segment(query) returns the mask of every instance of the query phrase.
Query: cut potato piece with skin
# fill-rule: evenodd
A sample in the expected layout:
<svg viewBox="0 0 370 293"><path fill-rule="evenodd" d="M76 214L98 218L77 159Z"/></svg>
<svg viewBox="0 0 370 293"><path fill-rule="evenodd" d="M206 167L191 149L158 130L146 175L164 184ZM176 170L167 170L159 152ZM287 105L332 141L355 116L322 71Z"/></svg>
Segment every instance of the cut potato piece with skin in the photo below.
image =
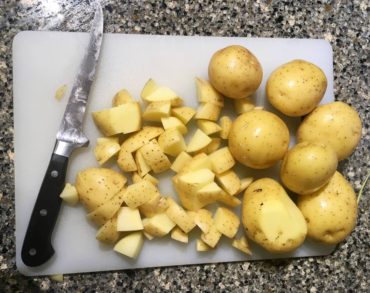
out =
<svg viewBox="0 0 370 293"><path fill-rule="evenodd" d="M120 191L110 199L104 203L96 209L88 214L87 213L87 218L95 223L100 226L107 222L108 220L114 216L119 209L123 202L124 194L126 192L125 189L121 189L121 191Z"/></svg>
<svg viewBox="0 0 370 293"><path fill-rule="evenodd" d="M127 138L122 144L121 147L121 151L125 151L131 153L132 153L139 149L153 139L157 137L163 133L163 128L161 127L148 126L144 126L143 129Z"/></svg>
<svg viewBox="0 0 370 293"><path fill-rule="evenodd" d="M197 129L193 136L190 140L187 147L187 152L195 152L205 147L213 140L202 131L203 130Z"/></svg>
<svg viewBox="0 0 370 293"><path fill-rule="evenodd" d="M214 222L212 217L212 213L208 210L204 209L200 209L195 212L194 213L193 217L194 221L203 233L208 233L208 232L213 224Z"/></svg>
<svg viewBox="0 0 370 293"><path fill-rule="evenodd" d="M104 225L100 227L96 235L96 239L102 242L109 244L114 244L119 238L120 234L117 230L117 218L115 217L107 221Z"/></svg>
<svg viewBox="0 0 370 293"><path fill-rule="evenodd" d="M186 147L185 141L182 135L178 130L179 129L167 129L169 130L165 130L165 132L160 135L158 139L158 143L162 149L164 153L165 153L172 156L177 156L183 151L187 148Z"/></svg>
<svg viewBox="0 0 370 293"><path fill-rule="evenodd" d="M149 240L155 239L154 238L154 236L153 236L148 233L144 231L143 232L144 236Z"/></svg>
<svg viewBox="0 0 370 293"><path fill-rule="evenodd" d="M173 116L181 120L181 122L185 124L185 125L192 119L196 112L193 108L184 106L184 107L173 108L171 111L172 116Z"/></svg>
<svg viewBox="0 0 370 293"><path fill-rule="evenodd" d="M135 161L137 168L137 169L139 176L143 178L146 174L150 172L151 170L150 166L147 164L144 158L140 149L136 151L135 156Z"/></svg>
<svg viewBox="0 0 370 293"><path fill-rule="evenodd" d="M173 106L181 106L183 102L183 101L174 91L169 88L161 86L158 85L154 80L150 79L145 85L141 93L141 97L144 101L149 102L154 102L167 101L171 102L172 107Z"/></svg>
<svg viewBox="0 0 370 293"><path fill-rule="evenodd" d="M159 181L158 179L151 175L152 174L147 173L143 178L143 179L151 182L152 184L157 185L158 185Z"/></svg>
<svg viewBox="0 0 370 293"><path fill-rule="evenodd" d="M177 227L176 227L172 230L171 234L171 238L177 241L184 243L188 243L188 235L179 228Z"/></svg>
<svg viewBox="0 0 370 293"><path fill-rule="evenodd" d="M75 186L79 195L80 201L86 208L89 212L94 210L100 206L111 198L121 190L127 182L127 178L121 174L113 170L105 168L89 168L81 171L77 174Z"/></svg>
<svg viewBox="0 0 370 293"><path fill-rule="evenodd" d="M255 107L255 105L250 98L245 98L241 99L236 99L233 101L235 110L238 115L245 113L254 109Z"/></svg>
<svg viewBox="0 0 370 293"><path fill-rule="evenodd" d="M190 155L183 151L178 155L172 164L171 167L172 170L177 173L181 171L187 163L189 163L192 158Z"/></svg>
<svg viewBox="0 0 370 293"><path fill-rule="evenodd" d="M155 237L161 237L166 235L177 225L165 214L167 213L161 213L159 214L153 216L153 217L146 219L143 223L145 232L146 232Z"/></svg>
<svg viewBox="0 0 370 293"><path fill-rule="evenodd" d="M221 131L222 129L216 122L212 121L199 119L198 121L197 119L197 125L205 134L210 135Z"/></svg>
<svg viewBox="0 0 370 293"><path fill-rule="evenodd" d="M165 117L161 119L161 120L163 127L166 130L172 129L176 129L182 134L186 134L187 132L188 131L186 126L178 118L174 117Z"/></svg>
<svg viewBox="0 0 370 293"><path fill-rule="evenodd" d="M230 169L235 165L235 161L233 157L230 152L228 147L224 147L210 154L209 157L212 163L212 169L215 173L220 174Z"/></svg>
<svg viewBox="0 0 370 293"><path fill-rule="evenodd" d="M132 177L131 178L133 183L136 183L143 180L137 172L133 172L132 175Z"/></svg>
<svg viewBox="0 0 370 293"><path fill-rule="evenodd" d="M185 173L191 171L195 171L201 169L211 169L212 167L211 161L210 160L207 154L203 153L200 153L196 155L182 168L180 173Z"/></svg>
<svg viewBox="0 0 370 293"><path fill-rule="evenodd" d="M122 238L114 247L114 251L115 251L131 258L137 258L142 248L144 240L142 232L134 232Z"/></svg>
<svg viewBox="0 0 370 293"><path fill-rule="evenodd" d="M221 144L221 139L217 137L211 137L212 141L205 147L201 149L196 153L202 153L209 154L219 149L219 148Z"/></svg>
<svg viewBox="0 0 370 293"><path fill-rule="evenodd" d="M97 138L97 143L94 149L94 153L95 157L99 164L99 165L103 165L106 162L112 157L117 154L120 150L119 138L117 137L108 137L110 138L100 137L102 138Z"/></svg>
<svg viewBox="0 0 370 293"><path fill-rule="evenodd" d="M117 164L124 172L132 172L137 171L137 166L134 158L131 152L129 152L125 149L121 148L118 155Z"/></svg>
<svg viewBox="0 0 370 293"><path fill-rule="evenodd" d="M153 171L155 173L160 173L169 169L171 165L171 163L168 158L162 150L157 141L155 139L153 140L152 140L141 148L140 150L146 162L150 167Z"/></svg>
<svg viewBox="0 0 370 293"><path fill-rule="evenodd" d="M231 195L234 195L238 193L240 189L241 185L240 179L239 178L235 172L231 170L226 171L226 172L219 174L216 175L216 179L217 181L226 192Z"/></svg>
<svg viewBox="0 0 370 293"><path fill-rule="evenodd" d="M143 181L138 182L127 187L127 188L123 196L124 196L124 201L129 207L134 208L138 207L141 205L158 196L159 192L157 188L150 182L146 180L141 180Z"/></svg>
<svg viewBox="0 0 370 293"><path fill-rule="evenodd" d="M158 192L158 195L140 206L139 207L140 212L146 217L151 217L155 215L163 212L167 209L169 205L168 206L167 198L165 197L160 196Z"/></svg>
<svg viewBox="0 0 370 293"><path fill-rule="evenodd" d="M162 118L171 116L170 115L171 108L171 104L168 100L164 102L153 102L149 104L148 105L145 110L143 114L143 118L145 121L149 121L160 122Z"/></svg>
<svg viewBox="0 0 370 293"><path fill-rule="evenodd" d="M235 207L239 205L240 205L241 201L237 198L233 196L228 194L222 189L214 182L210 182L210 183L198 190L196 193L197 200L205 206L216 201L221 202L231 207Z"/></svg>
<svg viewBox="0 0 370 293"><path fill-rule="evenodd" d="M135 101L130 93L125 89L124 89L117 92L112 101L112 106L115 107L119 106L123 104L128 103L135 102Z"/></svg>
<svg viewBox="0 0 370 293"><path fill-rule="evenodd" d="M217 229L215 225L213 225L215 224L211 225L208 232L206 233L202 233L201 236L201 240L207 244L209 246L213 248L216 246L220 239L222 235Z"/></svg>
<svg viewBox="0 0 370 293"><path fill-rule="evenodd" d="M144 86L142 90L140 95L143 100L144 100L152 93L158 88L159 88L159 86L153 79L149 79Z"/></svg>
<svg viewBox="0 0 370 293"><path fill-rule="evenodd" d="M202 103L198 108L195 117L195 119L202 119L206 120L217 121L219 117L222 107L219 106L212 103Z"/></svg>
<svg viewBox="0 0 370 293"><path fill-rule="evenodd" d="M233 212L228 209L221 207L219 207L216 212L215 215L214 220L214 224L218 231L224 235L229 238L233 238L236 234L238 231L240 225L240 221L238 216Z"/></svg>
<svg viewBox="0 0 370 293"><path fill-rule="evenodd" d="M239 193L241 193L243 191L253 182L254 178L250 177L246 177L248 178L242 178L240 181L240 188L238 192Z"/></svg>
<svg viewBox="0 0 370 293"><path fill-rule="evenodd" d="M197 79L196 77L196 90L198 101L201 103L211 103L221 107L225 106L224 105L224 99L222 95L217 91L214 88L207 80L202 79L198 77Z"/></svg>
<svg viewBox="0 0 370 293"><path fill-rule="evenodd" d="M208 169L201 169L199 170L184 174L175 176L173 178L174 186L178 194L182 204L186 209L191 210L197 210L201 208L208 203L200 202L197 197L196 191L214 180L214 173Z"/></svg>
<svg viewBox="0 0 370 293"><path fill-rule="evenodd" d="M69 183L66 183L66 184L60 196L63 200L65 202L69 205L73 206L77 204L79 200L79 196L76 187Z"/></svg>
<svg viewBox="0 0 370 293"><path fill-rule="evenodd" d="M234 239L232 243L232 246L239 250L248 255L252 255L252 253L249 247L247 240L245 236L242 236L242 237L238 239Z"/></svg>
<svg viewBox="0 0 370 293"><path fill-rule="evenodd" d="M195 226L196 225L193 220L182 207L175 202L172 198L168 198L167 200L168 204L168 207L166 211L167 216L179 227L186 233L189 233Z"/></svg>
<svg viewBox="0 0 370 293"><path fill-rule="evenodd" d="M197 239L196 246L196 250L200 252L203 252L211 250L212 248L205 243L205 242L200 239Z"/></svg>
<svg viewBox="0 0 370 293"><path fill-rule="evenodd" d="M101 132L106 136L116 135L121 133L125 134L137 131L141 128L141 109L139 103L135 102L130 103L126 103L116 107L95 112L92 113L94 122Z"/></svg>
<svg viewBox="0 0 370 293"><path fill-rule="evenodd" d="M133 209L129 207L121 207L117 215L117 231L134 231L143 230L143 226L139 211L137 208Z"/></svg>
<svg viewBox="0 0 370 293"><path fill-rule="evenodd" d="M232 126L232 121L229 116L224 116L220 118L220 123L219 121L221 128L220 137L223 139L227 140Z"/></svg>
<svg viewBox="0 0 370 293"><path fill-rule="evenodd" d="M238 206L242 203L241 202L237 197L230 195L225 192L224 192L220 194L217 200L217 201L221 202L226 205L233 208Z"/></svg>

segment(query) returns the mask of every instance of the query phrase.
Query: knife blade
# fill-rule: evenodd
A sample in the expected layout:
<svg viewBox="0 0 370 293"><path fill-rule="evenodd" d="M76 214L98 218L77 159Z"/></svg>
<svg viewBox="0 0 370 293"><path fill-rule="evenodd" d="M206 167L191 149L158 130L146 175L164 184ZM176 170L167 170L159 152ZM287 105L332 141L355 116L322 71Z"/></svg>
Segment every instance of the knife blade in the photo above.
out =
<svg viewBox="0 0 370 293"><path fill-rule="evenodd" d="M53 152L38 194L30 219L23 243L21 254L22 259L25 265L32 267L42 265L51 258L55 252L51 242L51 238L61 205L61 201L60 194L64 188L69 156L77 148L83 147L88 145L89 141L87 137L83 132L82 126L90 89L94 79L98 62L103 35L103 13L100 4L96 2L96 8L91 30L88 46L82 61L76 78L58 131L56 137L56 141Z"/></svg>

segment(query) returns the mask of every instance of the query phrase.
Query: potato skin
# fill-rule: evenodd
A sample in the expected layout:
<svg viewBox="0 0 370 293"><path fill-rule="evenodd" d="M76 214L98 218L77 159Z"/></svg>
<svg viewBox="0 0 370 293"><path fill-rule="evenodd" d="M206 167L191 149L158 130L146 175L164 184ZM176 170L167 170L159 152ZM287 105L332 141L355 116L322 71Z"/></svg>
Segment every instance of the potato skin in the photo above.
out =
<svg viewBox="0 0 370 293"><path fill-rule="evenodd" d="M233 45L224 48L216 52L211 58L208 69L208 74L210 82L214 88L227 97L234 99L239 99L248 97L255 92L261 83L263 74L261 65L257 59L249 50L242 46L237 45Z"/></svg>
<svg viewBox="0 0 370 293"><path fill-rule="evenodd" d="M311 113L307 116L298 128L297 135L298 142L306 141L311 142L322 142L332 147L336 151L339 161L344 159L350 156L360 141L361 136L362 124L359 115L352 107L342 102L334 102L319 106Z"/></svg>
<svg viewBox="0 0 370 293"><path fill-rule="evenodd" d="M255 181L249 185L245 192L243 197L242 216L242 222L248 237L259 244L267 250L274 253L282 253L292 251L300 246L304 242L307 232L307 225L301 212L290 198L281 185L276 181L270 178L263 178Z"/></svg>
<svg viewBox="0 0 370 293"><path fill-rule="evenodd" d="M266 94L269 101L274 107L286 115L295 117L305 115L309 113L319 104L325 93L327 86L327 79L323 71L315 65L309 62L302 60L294 60L277 68L270 76L266 85Z"/></svg>
<svg viewBox="0 0 370 293"><path fill-rule="evenodd" d="M327 183L334 174L336 170L338 162L336 153L331 147L324 144L316 143L303 142L296 145L288 151L283 160L280 171L281 179L285 186L292 191L301 194L308 194L317 190Z"/></svg>
<svg viewBox="0 0 370 293"><path fill-rule="evenodd" d="M356 224L357 214L357 200L355 192L350 184L339 172L335 172L334 176L329 181L329 183L314 193L306 195L300 195L297 204L306 220L308 228L308 237L312 238L327 244L335 244L340 242L346 238L354 228Z"/></svg>
<svg viewBox="0 0 370 293"><path fill-rule="evenodd" d="M272 166L279 160L283 158L288 148L290 138L288 129L284 122L279 117L272 113L262 110L252 110L241 115L234 121L229 136L229 148L233 156L241 163L249 167L257 169L264 169Z"/></svg>

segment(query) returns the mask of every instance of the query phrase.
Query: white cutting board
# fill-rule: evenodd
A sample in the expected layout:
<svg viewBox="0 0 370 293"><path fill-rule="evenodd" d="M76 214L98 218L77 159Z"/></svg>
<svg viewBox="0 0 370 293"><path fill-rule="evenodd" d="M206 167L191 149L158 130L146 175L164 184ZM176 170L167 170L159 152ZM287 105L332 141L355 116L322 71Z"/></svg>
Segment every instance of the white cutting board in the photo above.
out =
<svg viewBox="0 0 370 293"><path fill-rule="evenodd" d="M325 246L306 241L304 245L293 253L281 255L272 255L252 243L253 256L248 257L230 246L231 242L224 237L216 250L204 253L197 253L195 247L198 232L192 232L188 246L178 243L168 238L146 241L138 260L131 260L114 252L111 247L100 244L95 238L96 228L85 219L85 211L81 206L71 207L63 205L52 240L56 253L49 262L38 268L29 268L22 263L20 255L21 247L32 209L54 145L55 137L68 97L88 40L88 34L82 33L48 32L21 32L15 37L13 45L15 146L16 259L18 270L25 275L37 275L99 271L177 265L307 256L326 255L333 251L334 246ZM173 88L185 101L188 106L197 106L194 82L194 76L207 77L207 68L210 57L217 50L230 44L240 44L249 48L261 62L264 73L263 81L256 95L257 104L272 109L265 100L264 93L266 79L274 68L293 59L299 58L311 61L322 68L328 79L328 86L323 102L333 101L333 63L331 46L323 40L252 38L194 37L105 34L96 80L91 91L84 129L91 142L89 148L78 150L71 159L67 176L67 182L74 182L75 175L80 169L97 165L92 154L92 149L99 134L91 120L91 111L109 107L113 95L122 88L126 88L138 99L142 87L149 78L155 79L158 83ZM168 173L162 177L160 188L164 195L174 195ZM259 177L277 174L276 170L256 171L244 168L243 175ZM68 93L62 101L57 101L54 97L56 89L64 84L68 85ZM300 118L285 118L293 135Z"/></svg>

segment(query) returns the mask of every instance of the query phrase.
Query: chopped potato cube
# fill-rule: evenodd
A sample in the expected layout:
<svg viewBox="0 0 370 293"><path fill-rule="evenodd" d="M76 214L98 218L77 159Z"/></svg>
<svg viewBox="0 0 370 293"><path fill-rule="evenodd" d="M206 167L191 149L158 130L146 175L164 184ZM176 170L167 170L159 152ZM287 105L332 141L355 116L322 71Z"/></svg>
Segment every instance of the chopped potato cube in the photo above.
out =
<svg viewBox="0 0 370 293"><path fill-rule="evenodd" d="M145 110L143 114L143 119L146 121L151 121L160 122L161 118L168 117L170 116L171 106L171 102L169 101L165 101L163 102L155 102L149 103Z"/></svg>
<svg viewBox="0 0 370 293"><path fill-rule="evenodd" d="M155 237L161 237L169 233L176 225L166 214L167 213L162 213L152 216L154 217L149 218L143 223L145 232L146 232Z"/></svg>
<svg viewBox="0 0 370 293"><path fill-rule="evenodd" d="M171 117L165 117L161 119L162 124L164 129L167 130L172 129L176 129L182 134L186 134L188 130L187 129L187 128L183 122L181 122L181 120L175 117L169 116Z"/></svg>
<svg viewBox="0 0 370 293"><path fill-rule="evenodd" d="M216 179L220 184L223 189L230 195L234 195L238 193L240 189L241 183L239 178L235 172L231 170L226 171L226 172L219 174L216 175Z"/></svg>
<svg viewBox="0 0 370 293"><path fill-rule="evenodd" d="M232 246L248 255L252 255L252 253L249 247L247 240L245 236L243 236L239 239L234 239L232 243Z"/></svg>
<svg viewBox="0 0 370 293"><path fill-rule="evenodd" d="M134 232L122 238L114 247L114 251L115 251L131 258L137 258L142 248L143 244L144 241L142 232Z"/></svg>
<svg viewBox="0 0 370 293"><path fill-rule="evenodd" d="M143 180L137 172L133 172L132 175L132 182L135 183L136 183Z"/></svg>
<svg viewBox="0 0 370 293"><path fill-rule="evenodd" d="M164 212L168 207L168 205L167 198L165 197L160 196L158 192L158 195L147 202L138 207L140 208L139 209L142 214L147 217L151 217L157 214Z"/></svg>
<svg viewBox="0 0 370 293"><path fill-rule="evenodd" d="M184 106L184 107L173 108L171 112L172 115L180 120L186 125L193 117L194 116L196 112L193 108Z"/></svg>
<svg viewBox="0 0 370 293"><path fill-rule="evenodd" d="M144 231L143 232L144 236L149 240L155 239L154 238L154 236L153 236L148 233Z"/></svg>
<svg viewBox="0 0 370 293"><path fill-rule="evenodd" d="M195 152L205 147L213 140L202 131L203 130L197 129L193 136L190 140L187 147L187 152Z"/></svg>
<svg viewBox="0 0 370 293"><path fill-rule="evenodd" d="M97 138L97 143L94 149L94 153L95 157L99 164L100 165L102 165L119 152L121 148L120 146L118 137L100 137L102 138Z"/></svg>
<svg viewBox="0 0 370 293"><path fill-rule="evenodd" d="M142 180L127 187L126 191L123 195L124 199L124 201L129 207L134 208L138 207L141 205L158 196L159 192L157 188L150 182L146 180Z"/></svg>
<svg viewBox="0 0 370 293"><path fill-rule="evenodd" d="M134 102L132 103L127 103L108 109L106 109L92 113L94 122L101 132L106 136L116 135L121 133L125 134L137 131L141 128L141 108L138 102Z"/></svg>
<svg viewBox="0 0 370 293"><path fill-rule="evenodd" d="M157 141L157 140L153 139L141 148L140 150L146 162L153 171L155 173L160 173L169 169L171 165L171 163L168 158L162 150Z"/></svg>
<svg viewBox="0 0 370 293"><path fill-rule="evenodd" d="M168 198L167 201L169 206L168 207L166 211L167 216L178 226L186 233L189 233L195 226L196 225L193 220L182 207L175 202L172 198Z"/></svg>
<svg viewBox="0 0 370 293"><path fill-rule="evenodd" d="M109 244L114 244L119 238L120 234L121 233L117 231L117 218L115 217L107 221L104 225L100 227L96 235L96 239L102 242Z"/></svg>
<svg viewBox="0 0 370 293"><path fill-rule="evenodd" d="M180 242L184 243L188 243L188 235L179 228L177 227L176 227L172 230L171 234L171 238Z"/></svg>
<svg viewBox="0 0 370 293"><path fill-rule="evenodd" d="M221 144L221 139L217 137L211 137L212 141L206 146L198 151L200 153L210 154L211 153L219 149L219 148Z"/></svg>
<svg viewBox="0 0 370 293"><path fill-rule="evenodd" d="M133 209L129 207L121 207L119 211L118 210L117 221L117 231L134 231L143 230L143 226L139 211L137 208Z"/></svg>
<svg viewBox="0 0 370 293"><path fill-rule="evenodd" d="M203 153L199 153L192 158L191 159L181 170L181 173L183 173L191 171L195 171L201 169L212 169L212 164L207 154Z"/></svg>
<svg viewBox="0 0 370 293"><path fill-rule="evenodd" d="M230 169L235 165L235 161L233 157L230 152L228 147L224 147L210 154L209 157L212 163L212 169L216 174L220 174Z"/></svg>
<svg viewBox="0 0 370 293"><path fill-rule="evenodd" d="M177 173L181 171L183 168L192 158L190 155L183 151L178 155L172 164L171 167L172 170Z"/></svg>
<svg viewBox="0 0 370 293"><path fill-rule="evenodd" d="M149 173L148 173L142 178L145 180L147 180L151 182L152 184L157 185L158 185L159 181L158 179L153 176Z"/></svg>
<svg viewBox="0 0 370 293"><path fill-rule="evenodd" d="M199 119L198 121L197 119L197 124L200 130L201 129L205 134L210 135L219 132L222 130L221 126L220 126L216 123L213 121Z"/></svg>
<svg viewBox="0 0 370 293"><path fill-rule="evenodd" d="M245 190L246 190L249 185L253 182L254 178L250 177L246 177L248 178L242 178L240 181L240 188L238 192L239 193L240 193Z"/></svg>
<svg viewBox="0 0 370 293"><path fill-rule="evenodd" d="M201 236L201 240L207 244L209 246L213 248L216 246L220 239L222 235L217 229L215 225L211 225L208 232L206 233L202 233Z"/></svg>
<svg viewBox="0 0 370 293"><path fill-rule="evenodd" d="M213 223L212 213L208 210L204 209L200 209L197 211L193 213L195 213L194 217L194 221L203 233L208 233Z"/></svg>
<svg viewBox="0 0 370 293"><path fill-rule="evenodd" d="M67 90L67 85L65 84L61 86L56 90L55 94L55 98L59 101L64 97Z"/></svg>
<svg viewBox="0 0 370 293"><path fill-rule="evenodd" d="M223 139L228 139L229 134L231 129L232 124L232 120L228 116L224 116L220 118L220 124L221 128L220 137Z"/></svg>
<svg viewBox="0 0 370 293"><path fill-rule="evenodd" d="M160 135L158 139L158 143L163 151L165 153L172 156L176 156L186 149L186 146L185 141L182 135L178 130L179 129L173 128L175 129L169 129L164 132Z"/></svg>
<svg viewBox="0 0 370 293"><path fill-rule="evenodd" d="M241 202L237 197L227 194L229 193L224 192L220 194L217 200L220 202L224 203L226 205L234 208L235 207L240 205L241 203Z"/></svg>
<svg viewBox="0 0 370 293"><path fill-rule="evenodd" d="M143 100L144 100L158 88L159 88L159 86L153 79L149 79L144 86L140 95Z"/></svg>
<svg viewBox="0 0 370 293"><path fill-rule="evenodd" d="M115 107L116 107L123 104L128 103L135 102L135 101L132 96L126 89L123 89L118 92L117 92L112 101L112 106Z"/></svg>
<svg viewBox="0 0 370 293"><path fill-rule="evenodd" d="M150 172L151 170L150 166L147 164L141 152L141 149L140 149L136 151L135 156L135 160L137 167L138 174L143 178L146 174Z"/></svg>
<svg viewBox="0 0 370 293"><path fill-rule="evenodd" d="M199 107L195 116L195 119L202 119L206 120L217 121L219 117L222 107L219 106L212 103L206 102L208 103L202 103Z"/></svg>
<svg viewBox="0 0 370 293"><path fill-rule="evenodd" d="M234 99L234 106L235 110L238 115L245 113L254 109L256 107L250 98L244 98L242 99Z"/></svg>
<svg viewBox="0 0 370 293"><path fill-rule="evenodd" d="M197 79L196 77L196 90L198 101L201 103L211 103L221 107L225 106L224 105L224 99L222 95L216 90L214 88L209 82L205 80L198 77Z"/></svg>
<svg viewBox="0 0 370 293"><path fill-rule="evenodd" d="M228 209L221 207L219 207L216 212L215 215L214 219L214 223L218 231L224 235L230 238L233 238L236 234L240 225L240 221L238 216L235 213Z"/></svg>
<svg viewBox="0 0 370 293"><path fill-rule="evenodd" d="M174 91L167 87L166 87L161 86L153 90L149 95L142 99L147 102L161 102L168 101L170 102L172 106L176 107L177 106L181 106L183 103L183 101Z"/></svg>
<svg viewBox="0 0 370 293"><path fill-rule="evenodd" d="M205 242L200 239L197 239L196 246L196 250L200 252L203 252L211 250L212 248L205 243Z"/></svg>
<svg viewBox="0 0 370 293"><path fill-rule="evenodd" d="M135 162L135 160L131 152L129 152L125 149L121 147L121 149L119 152L118 158L117 160L117 164L122 170L126 172L130 172L137 171L137 166Z"/></svg>
<svg viewBox="0 0 370 293"><path fill-rule="evenodd" d="M66 203L72 206L77 204L79 200L79 198L77 190L75 186L69 183L66 183L64 188L60 196Z"/></svg>
<svg viewBox="0 0 370 293"><path fill-rule="evenodd" d="M141 130L131 135L122 143L121 147L121 151L125 151L130 153L134 152L139 149L153 139L159 136L164 131L162 127L146 126L144 126Z"/></svg>
<svg viewBox="0 0 370 293"><path fill-rule="evenodd" d="M198 198L202 201L203 200L207 201L206 200L210 199L214 201L216 201L223 192L224 194L224 192L216 183L212 181L198 190L197 190L196 194Z"/></svg>

